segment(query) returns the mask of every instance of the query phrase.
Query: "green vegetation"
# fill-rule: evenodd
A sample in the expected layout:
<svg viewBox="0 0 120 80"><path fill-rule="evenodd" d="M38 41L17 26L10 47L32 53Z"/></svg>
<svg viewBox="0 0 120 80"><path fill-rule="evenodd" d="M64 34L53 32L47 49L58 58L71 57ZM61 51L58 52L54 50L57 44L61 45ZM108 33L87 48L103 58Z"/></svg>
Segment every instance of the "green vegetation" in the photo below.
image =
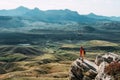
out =
<svg viewBox="0 0 120 80"><path fill-rule="evenodd" d="M8 55L1 57L0 56L0 61L11 62L17 61L21 61L27 59L27 56L20 54L14 54L12 55Z"/></svg>
<svg viewBox="0 0 120 80"><path fill-rule="evenodd" d="M108 52L113 52L119 54L120 54L120 21L119 17L118 16L117 20L110 17L100 16L94 15L93 13L88 15L79 15L77 12L68 10L69 9L63 10L55 10L41 11L37 8L33 9L32 10L21 6L19 8L11 10L6 10L4 11L0 10L0 64L0 80L54 80L68 80L68 74L71 63L76 59L79 58L79 52L80 46L84 47L86 51L86 56L84 57L90 60L94 61L96 55L101 54Z"/></svg>
<svg viewBox="0 0 120 80"><path fill-rule="evenodd" d="M47 80L57 80L55 79L62 80L67 80L68 78L68 74L71 63L76 59L79 58L79 50L80 46L82 46L84 47L86 51L86 55L85 58L90 59L88 60L94 61L96 55L105 53L110 51L110 49L112 49L111 52L115 52L119 54L120 50L119 51L120 45L117 43L116 43L108 41L98 40L82 41L78 41L74 42L74 41L65 40L63 41L49 42L49 40L46 44L42 45L9 45L1 46L0 49L1 54L0 61L1 59L2 63L0 63L2 73L1 73L5 78L5 80L15 80L18 78L21 80L38 80L44 78ZM9 77L7 76L11 76L12 73L13 77ZM3 74L4 73L6 74Z"/></svg>

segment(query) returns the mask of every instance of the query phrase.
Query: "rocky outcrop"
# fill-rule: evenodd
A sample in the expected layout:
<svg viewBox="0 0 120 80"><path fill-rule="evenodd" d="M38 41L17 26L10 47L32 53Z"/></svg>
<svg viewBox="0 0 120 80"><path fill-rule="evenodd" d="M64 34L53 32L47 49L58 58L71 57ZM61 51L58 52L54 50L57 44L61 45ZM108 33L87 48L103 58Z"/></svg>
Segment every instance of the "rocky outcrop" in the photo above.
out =
<svg viewBox="0 0 120 80"><path fill-rule="evenodd" d="M95 60L95 62L92 62L86 59L85 58L83 62L81 58L76 59L73 63L72 63L69 76L70 76L70 80L119 80L120 78L119 79L117 78L115 79L114 75L108 74L107 72L109 71L105 71L108 69L106 69L107 65L109 67L110 64L115 62L119 65L120 65L120 56L116 54L112 53L105 53L107 54L99 55L97 56ZM119 67L118 65L118 73L120 73Z"/></svg>
<svg viewBox="0 0 120 80"><path fill-rule="evenodd" d="M6 72L1 66L0 69L0 74L5 74Z"/></svg>

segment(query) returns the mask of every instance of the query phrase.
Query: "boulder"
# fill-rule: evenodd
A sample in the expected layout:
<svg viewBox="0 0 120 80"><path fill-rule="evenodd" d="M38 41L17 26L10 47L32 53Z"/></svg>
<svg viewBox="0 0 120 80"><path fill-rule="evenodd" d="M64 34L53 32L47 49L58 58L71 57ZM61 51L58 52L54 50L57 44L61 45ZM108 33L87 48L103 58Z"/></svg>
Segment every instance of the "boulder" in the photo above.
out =
<svg viewBox="0 0 120 80"><path fill-rule="evenodd" d="M6 72L4 69L0 67L0 74L5 74Z"/></svg>
<svg viewBox="0 0 120 80"><path fill-rule="evenodd" d="M78 58L77 60L73 62L70 70L70 80L91 80L95 78L93 77L97 75L97 68L98 68L96 64L85 59L84 60L83 62L81 58Z"/></svg>
<svg viewBox="0 0 120 80"><path fill-rule="evenodd" d="M86 59L85 58L83 62L81 58L76 59L73 63L72 63L69 76L70 76L70 80L116 80L113 75L110 75L105 72L106 66L108 66L112 63L115 62L120 63L120 56L116 54L112 53L107 53L105 54L96 56L95 62L92 62ZM119 70L118 73L120 73Z"/></svg>

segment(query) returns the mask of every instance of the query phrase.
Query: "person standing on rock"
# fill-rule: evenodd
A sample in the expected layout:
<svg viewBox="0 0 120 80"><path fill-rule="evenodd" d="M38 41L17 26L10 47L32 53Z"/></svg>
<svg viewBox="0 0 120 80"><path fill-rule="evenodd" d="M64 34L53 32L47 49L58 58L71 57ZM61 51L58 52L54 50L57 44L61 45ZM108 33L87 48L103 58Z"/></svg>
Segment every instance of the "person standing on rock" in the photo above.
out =
<svg viewBox="0 0 120 80"><path fill-rule="evenodd" d="M82 47L80 47L80 57L82 58L82 62L84 60L85 52L84 48Z"/></svg>

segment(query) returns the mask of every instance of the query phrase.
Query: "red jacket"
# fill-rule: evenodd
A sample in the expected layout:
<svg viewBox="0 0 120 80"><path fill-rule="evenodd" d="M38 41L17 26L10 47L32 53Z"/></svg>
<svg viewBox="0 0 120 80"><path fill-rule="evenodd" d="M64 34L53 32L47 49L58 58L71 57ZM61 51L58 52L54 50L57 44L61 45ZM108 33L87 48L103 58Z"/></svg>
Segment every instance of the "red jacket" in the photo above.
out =
<svg viewBox="0 0 120 80"><path fill-rule="evenodd" d="M84 57L85 53L85 51L83 47L80 47L80 57Z"/></svg>

